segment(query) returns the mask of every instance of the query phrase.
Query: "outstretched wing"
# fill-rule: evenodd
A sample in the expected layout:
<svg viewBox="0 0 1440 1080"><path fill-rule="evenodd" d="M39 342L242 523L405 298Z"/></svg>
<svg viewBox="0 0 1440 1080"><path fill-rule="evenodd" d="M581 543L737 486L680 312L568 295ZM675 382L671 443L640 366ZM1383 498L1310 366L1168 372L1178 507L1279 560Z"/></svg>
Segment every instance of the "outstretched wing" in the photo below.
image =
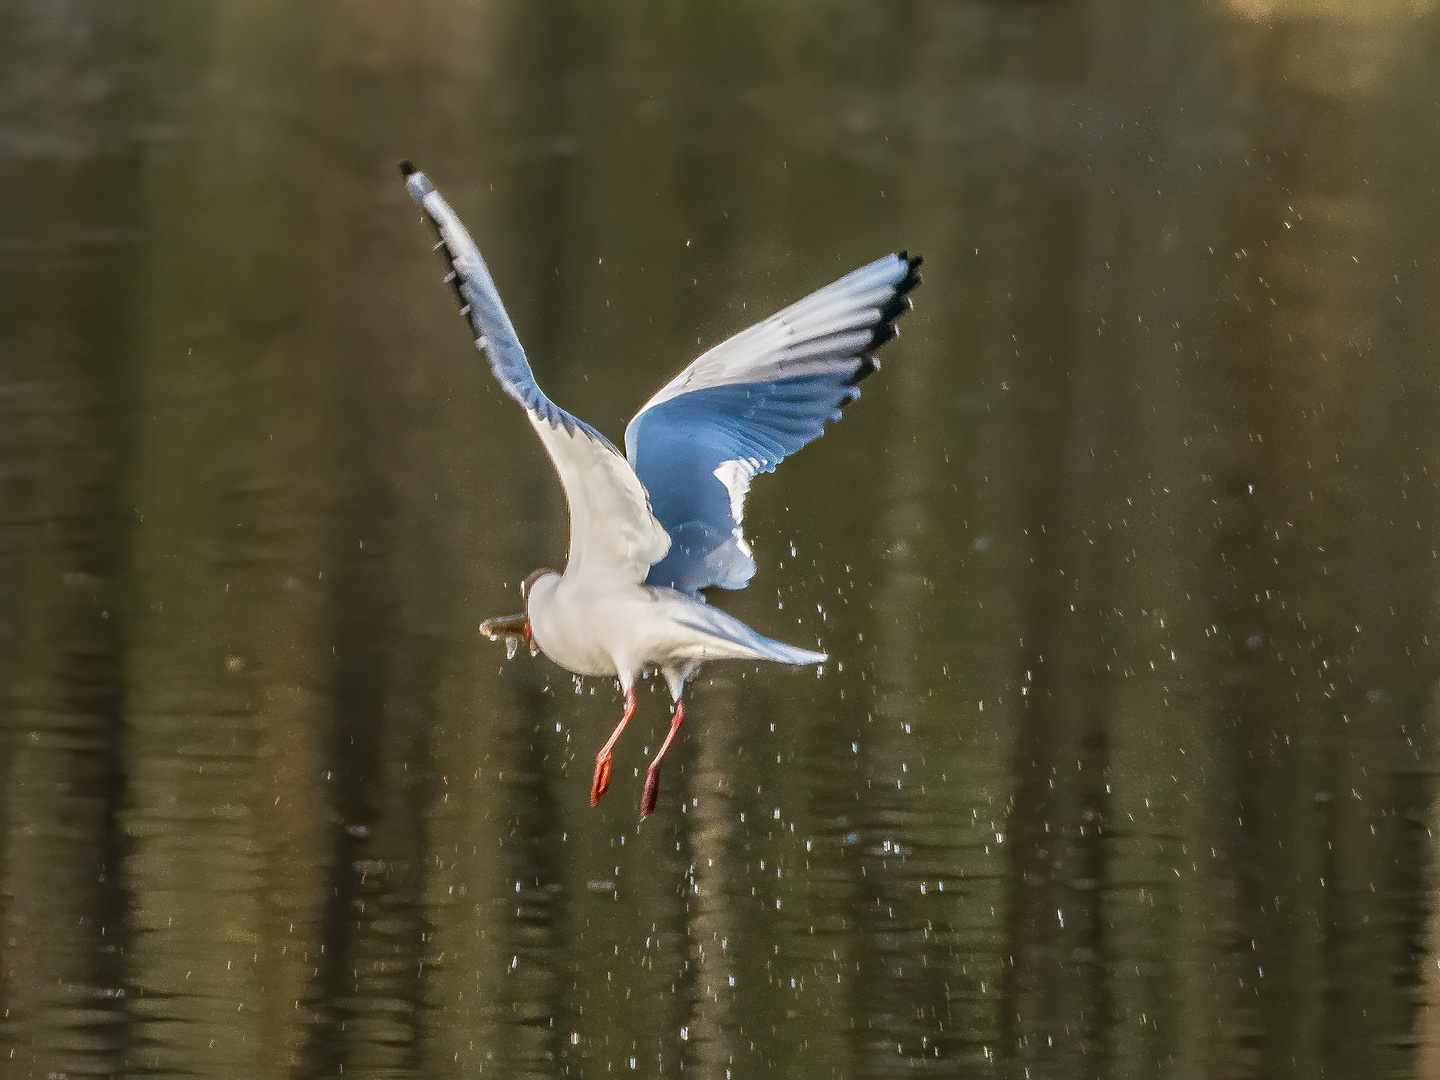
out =
<svg viewBox="0 0 1440 1080"><path fill-rule="evenodd" d="M453 270L445 277L455 288L461 303L461 314L468 319L501 387L523 406L559 474L570 511L570 541L566 575L620 575L638 583L669 548L671 540L651 510L646 491L629 464L602 434L554 404L540 389L478 248L451 208L426 177L407 161L400 165L409 192L434 227Z"/></svg>
<svg viewBox="0 0 1440 1080"><path fill-rule="evenodd" d="M903 252L886 256L851 273L704 353L655 395L629 423L625 437L627 457L647 489L655 513L673 540L667 556L650 570L647 584L671 586L694 596L704 587L743 588L755 573L755 564L742 530L744 502L751 480L823 433L825 422L840 418L840 408L859 397L858 382L880 366L873 353L896 334L895 320L911 306L907 295L918 285L921 258Z"/></svg>

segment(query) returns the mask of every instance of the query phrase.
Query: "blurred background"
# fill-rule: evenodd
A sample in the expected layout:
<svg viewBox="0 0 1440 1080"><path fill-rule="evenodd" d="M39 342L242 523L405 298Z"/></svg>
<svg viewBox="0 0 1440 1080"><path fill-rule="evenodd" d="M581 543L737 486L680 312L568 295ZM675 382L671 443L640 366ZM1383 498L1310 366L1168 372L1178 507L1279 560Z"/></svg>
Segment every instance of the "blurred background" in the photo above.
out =
<svg viewBox="0 0 1440 1080"><path fill-rule="evenodd" d="M1435 914L1440 535L1439 290L1440 12L1433 0L916 0L770 4L419 1L7 0L0 4L0 1077L602 1077L1398 1077L1440 1074L1440 915ZM565 558L565 504L538 442L473 348L395 160L424 167L472 228L548 393L618 441L629 414L699 351L887 250L923 252L925 281L863 398L825 438L755 484L748 510L760 574L722 604L764 633L832 654L821 671L716 663L695 680L655 816L638 823L639 772L668 726L667 696L647 682L602 806L587 802L592 756L620 713L616 689L480 639L480 619L517 610L522 577Z"/></svg>

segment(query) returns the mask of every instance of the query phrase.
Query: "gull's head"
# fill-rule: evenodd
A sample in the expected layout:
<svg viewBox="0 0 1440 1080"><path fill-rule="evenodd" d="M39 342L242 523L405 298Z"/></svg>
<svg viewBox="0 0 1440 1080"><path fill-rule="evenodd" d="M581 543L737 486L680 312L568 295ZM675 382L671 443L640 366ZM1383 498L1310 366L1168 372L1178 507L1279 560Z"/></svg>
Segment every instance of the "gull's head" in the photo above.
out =
<svg viewBox="0 0 1440 1080"><path fill-rule="evenodd" d="M529 574L520 587L524 607L525 621L524 631L526 640L533 654L538 648L533 638L531 626L532 603L538 602L543 605L549 598L560 578L560 573L550 568L539 568ZM540 585L540 597L536 596L536 584Z"/></svg>

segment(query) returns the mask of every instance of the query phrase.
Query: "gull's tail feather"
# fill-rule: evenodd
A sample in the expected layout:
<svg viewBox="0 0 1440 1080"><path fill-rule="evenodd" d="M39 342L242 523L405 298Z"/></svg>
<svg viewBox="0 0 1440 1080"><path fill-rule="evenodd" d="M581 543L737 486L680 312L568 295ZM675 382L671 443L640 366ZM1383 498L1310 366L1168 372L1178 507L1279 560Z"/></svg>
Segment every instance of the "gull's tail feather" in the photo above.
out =
<svg viewBox="0 0 1440 1080"><path fill-rule="evenodd" d="M776 662L799 666L823 663L828 659L828 654L793 646L756 634L756 639L763 644L765 651L764 658Z"/></svg>
<svg viewBox="0 0 1440 1080"><path fill-rule="evenodd" d="M725 658L752 658L799 666L822 663L829 658L827 654L790 645L763 636L739 620L710 605L691 602L675 615L676 621L710 640L694 658L698 660Z"/></svg>

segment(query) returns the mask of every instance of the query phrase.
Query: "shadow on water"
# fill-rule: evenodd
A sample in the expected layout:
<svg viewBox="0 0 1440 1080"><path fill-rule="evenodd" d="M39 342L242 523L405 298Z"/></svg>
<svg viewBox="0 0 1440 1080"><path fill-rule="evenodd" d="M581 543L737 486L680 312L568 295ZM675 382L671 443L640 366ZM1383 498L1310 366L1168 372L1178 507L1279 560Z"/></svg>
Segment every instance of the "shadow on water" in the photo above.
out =
<svg viewBox="0 0 1440 1080"><path fill-rule="evenodd" d="M1434 912L1437 498L1434 127L1440 10L1418 2L1024 3L593 8L570 3L104 6L77 0L0 17L0 1076L755 1076L1427 1076L1440 1069L1440 925ZM754 485L748 516L760 574L723 605L765 633L831 654L821 672L715 665L693 682L655 816L637 822L642 771L668 726L668 695L645 682L604 802L587 805L592 756L620 713L614 686L501 652L474 632L534 566L564 562L566 509L541 448L473 353L393 162L421 161L477 235L548 392L618 440L628 415L691 355L881 252L906 247L927 257L915 310L837 432Z"/></svg>

